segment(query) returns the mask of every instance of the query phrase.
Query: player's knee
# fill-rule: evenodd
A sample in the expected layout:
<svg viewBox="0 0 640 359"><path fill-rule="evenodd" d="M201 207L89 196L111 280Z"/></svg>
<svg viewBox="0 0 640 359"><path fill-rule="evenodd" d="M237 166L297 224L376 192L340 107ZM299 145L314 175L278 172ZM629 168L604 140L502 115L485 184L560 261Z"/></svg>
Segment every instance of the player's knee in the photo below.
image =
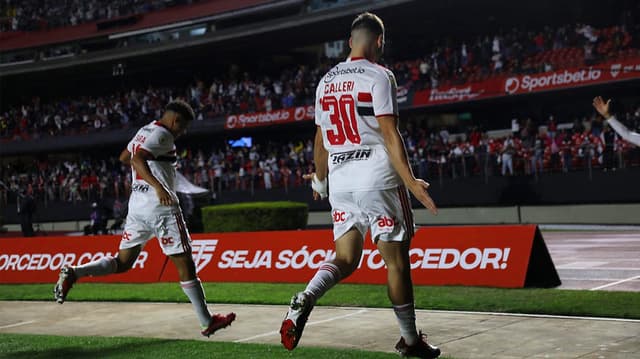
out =
<svg viewBox="0 0 640 359"><path fill-rule="evenodd" d="M116 273L122 273L126 272L132 268L135 259L133 260L122 260L121 258L117 257L116 256L115 260L117 264Z"/></svg>
<svg viewBox="0 0 640 359"><path fill-rule="evenodd" d="M334 263L339 267L343 277L345 277L353 272L357 267L359 263L359 259L352 256L346 256L344 257L336 257Z"/></svg>
<svg viewBox="0 0 640 359"><path fill-rule="evenodd" d="M409 264L403 261L397 261L393 262L389 261L390 262L386 262L387 270L387 272L393 275L393 274L401 276L409 275L411 270Z"/></svg>

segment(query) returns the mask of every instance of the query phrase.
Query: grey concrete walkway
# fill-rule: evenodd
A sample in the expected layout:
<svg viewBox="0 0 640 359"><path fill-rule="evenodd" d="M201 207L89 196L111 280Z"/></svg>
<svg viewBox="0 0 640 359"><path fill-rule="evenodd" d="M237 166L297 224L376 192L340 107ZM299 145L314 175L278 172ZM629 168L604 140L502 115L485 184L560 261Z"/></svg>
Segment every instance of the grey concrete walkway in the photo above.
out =
<svg viewBox="0 0 640 359"><path fill-rule="evenodd" d="M430 333L429 340L440 346L444 354L456 358L491 358L495 359L528 358L640 358L640 320L622 320L450 312L421 310L417 312L419 326ZM60 305L53 302L12 302L0 302L0 333L23 333L86 336L127 336L279 344L277 331L286 310L285 306L239 305L215 305L211 308L219 312L235 311L239 317L232 326L207 339L199 335L197 322L189 304L85 302L70 302ZM399 335L393 312L387 309L317 307L312 314L300 346L355 348L374 351L392 352Z"/></svg>
<svg viewBox="0 0 640 359"><path fill-rule="evenodd" d="M544 231L543 236L562 282L560 289L577 289L640 292L640 231L635 230L631 231L592 231L588 232Z"/></svg>

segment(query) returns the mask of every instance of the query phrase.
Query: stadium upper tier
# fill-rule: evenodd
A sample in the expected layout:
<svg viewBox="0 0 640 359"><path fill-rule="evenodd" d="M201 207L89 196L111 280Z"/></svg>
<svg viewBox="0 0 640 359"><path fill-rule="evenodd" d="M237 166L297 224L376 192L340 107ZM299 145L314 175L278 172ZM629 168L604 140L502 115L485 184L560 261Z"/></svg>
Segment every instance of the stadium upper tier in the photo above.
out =
<svg viewBox="0 0 640 359"><path fill-rule="evenodd" d="M146 1L106 0L73 0L69 1L57 0L8 0L0 2L0 51L20 49L107 35L117 32L137 30L235 11L274 2L274 0L196 0L168 1L150 0Z"/></svg>
<svg viewBox="0 0 640 359"><path fill-rule="evenodd" d="M198 76L189 86L150 86L127 89L119 89L101 96L70 96L44 100L32 93L30 100L13 104L3 103L0 114L0 141L25 140L54 136L91 133L139 126L157 118L167 102L176 97L186 98L197 112L198 120L225 121L224 116L270 111L314 104L315 87L320 77L340 58L332 60L326 59L314 64L291 64L280 72L264 73L245 71L234 65ZM622 25L598 29L585 25L565 25L554 29L548 28L538 32L513 30L503 34L487 34L453 44L437 45L424 50L424 55L418 58L390 62L385 64L395 72L400 91L407 93L426 93L436 101L459 95L459 100L473 99L474 93L460 94L446 90L452 86L486 82L520 74L534 74L573 68L580 70L586 66L640 57L637 40ZM410 108L412 104L406 98L402 108Z"/></svg>

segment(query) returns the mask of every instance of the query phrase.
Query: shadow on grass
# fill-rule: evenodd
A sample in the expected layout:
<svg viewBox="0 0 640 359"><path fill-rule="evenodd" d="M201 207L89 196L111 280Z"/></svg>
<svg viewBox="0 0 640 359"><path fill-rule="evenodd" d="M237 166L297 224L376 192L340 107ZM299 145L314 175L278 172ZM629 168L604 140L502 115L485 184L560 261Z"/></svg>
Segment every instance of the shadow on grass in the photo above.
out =
<svg viewBox="0 0 640 359"><path fill-rule="evenodd" d="M1 353L0 358L31 359L60 358L80 358L84 359L89 358L94 358L137 357L137 353L152 352L161 352L163 346L176 341L167 339L165 340L152 340L147 342L125 343L120 343L111 345L105 344L98 347L84 347L76 344L62 345L60 347L43 350L33 349L25 350L21 348L15 348L16 350Z"/></svg>

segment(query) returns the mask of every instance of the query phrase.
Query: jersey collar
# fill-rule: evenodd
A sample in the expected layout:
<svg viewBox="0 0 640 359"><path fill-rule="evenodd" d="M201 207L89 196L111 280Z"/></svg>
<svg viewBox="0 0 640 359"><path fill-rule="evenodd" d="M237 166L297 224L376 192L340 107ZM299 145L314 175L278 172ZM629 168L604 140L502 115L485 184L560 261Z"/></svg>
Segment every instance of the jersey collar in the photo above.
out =
<svg viewBox="0 0 640 359"><path fill-rule="evenodd" d="M163 124L159 121L155 121L154 124L158 126L162 127L166 130L171 133L170 129L165 125Z"/></svg>
<svg viewBox="0 0 640 359"><path fill-rule="evenodd" d="M361 60L365 60L365 58L363 57L351 57L347 59L347 62L349 62Z"/></svg>

